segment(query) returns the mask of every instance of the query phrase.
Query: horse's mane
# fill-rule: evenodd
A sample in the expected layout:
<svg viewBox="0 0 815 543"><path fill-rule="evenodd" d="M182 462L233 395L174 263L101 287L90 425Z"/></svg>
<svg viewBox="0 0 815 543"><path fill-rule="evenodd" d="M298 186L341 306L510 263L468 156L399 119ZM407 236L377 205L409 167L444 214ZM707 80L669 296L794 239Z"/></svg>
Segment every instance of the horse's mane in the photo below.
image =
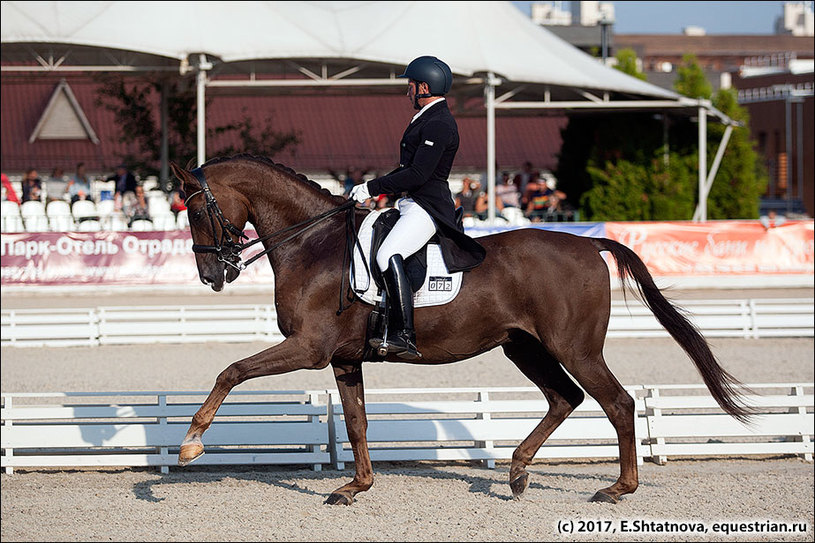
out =
<svg viewBox="0 0 815 543"><path fill-rule="evenodd" d="M334 195L328 190L322 187L317 183L307 178L304 174L298 173L291 168L279 163L276 163L267 157L259 156L246 153L242 153L226 157L218 157L211 159L202 165L202 167L235 160L246 160L260 163L269 166L294 179L307 185L321 194L330 198L334 203L341 204L347 200L342 196Z"/></svg>

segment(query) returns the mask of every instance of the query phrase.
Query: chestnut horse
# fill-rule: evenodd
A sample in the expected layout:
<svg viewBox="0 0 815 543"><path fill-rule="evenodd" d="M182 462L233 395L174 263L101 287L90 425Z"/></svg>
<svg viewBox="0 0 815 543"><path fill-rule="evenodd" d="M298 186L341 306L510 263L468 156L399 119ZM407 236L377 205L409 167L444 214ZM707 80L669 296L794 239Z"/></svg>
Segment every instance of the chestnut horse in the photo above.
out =
<svg viewBox="0 0 815 543"><path fill-rule="evenodd" d="M634 427L634 402L608 368L602 353L610 315L611 288L608 267L599 252L609 251L617 261L621 281L634 280L641 298L696 365L710 391L724 411L742 421L751 413L739 400L739 382L720 367L701 334L660 292L644 264L632 250L612 240L527 228L478 238L486 250L486 259L476 268L465 273L460 294L447 305L417 308L415 314L416 338L423 357L410 363L442 364L465 360L500 346L508 358L542 391L550 407L544 418L514 451L508 479L514 497L520 497L529 485L526 468L546 439L584 399L584 390L599 402L617 432L621 475L612 486L598 490L591 500L616 503L621 496L636 491L638 482ZM281 165L260 157L241 155L215 159L189 172L172 163L172 171L182 182L200 280L218 292L241 273L242 227L251 221L267 251L275 279L274 301L283 342L229 365L218 377L210 394L194 416L179 452L179 465L186 465L204 453L202 437L230 390L249 379L305 369L333 368L355 461L355 477L326 498L328 504L352 504L355 495L372 487L373 473L367 445L362 363L364 359L367 318L373 307L360 302L336 309L337 292L348 294L346 214L357 227L367 213ZM390 354L388 362L406 362ZM286 240L271 243L286 231Z"/></svg>

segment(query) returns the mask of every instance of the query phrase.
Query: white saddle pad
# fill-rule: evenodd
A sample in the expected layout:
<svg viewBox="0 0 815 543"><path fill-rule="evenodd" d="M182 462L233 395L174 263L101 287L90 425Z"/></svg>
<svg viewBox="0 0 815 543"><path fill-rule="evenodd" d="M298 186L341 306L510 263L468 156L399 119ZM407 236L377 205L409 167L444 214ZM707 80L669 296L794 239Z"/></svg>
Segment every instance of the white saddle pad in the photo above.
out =
<svg viewBox="0 0 815 543"><path fill-rule="evenodd" d="M451 301L456 297L460 290L463 272L449 273L443 260L439 244L432 243L427 246L427 272L424 283L420 289L414 295L414 307L442 305ZM357 246L354 251L354 266L351 271L351 287L355 289L359 297L366 303L375 304L382 300L376 285L367 270L372 259L370 254L372 238L372 226L382 211L374 210L364 220L360 228L358 235L361 248L365 252L364 259Z"/></svg>

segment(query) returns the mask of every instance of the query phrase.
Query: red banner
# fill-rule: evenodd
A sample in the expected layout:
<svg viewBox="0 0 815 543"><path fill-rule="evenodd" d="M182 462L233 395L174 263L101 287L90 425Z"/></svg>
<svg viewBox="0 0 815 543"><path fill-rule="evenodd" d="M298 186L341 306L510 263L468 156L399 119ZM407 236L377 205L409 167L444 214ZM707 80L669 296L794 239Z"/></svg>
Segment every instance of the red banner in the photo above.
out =
<svg viewBox="0 0 815 543"><path fill-rule="evenodd" d="M189 231L156 231L152 232L104 232L32 233L2 234L0 252L2 260L2 285L36 284L45 285L102 285L196 284L200 282L192 248L192 241ZM242 279L260 283L273 281L273 274L268 262L262 259L242 272Z"/></svg>
<svg viewBox="0 0 815 543"><path fill-rule="evenodd" d="M198 284L199 280L189 231L35 233L3 234L1 238L2 282L3 286L28 284L51 285L107 285ZM634 250L644 261L654 276L755 275L813 274L813 220L789 222L766 231L757 221L715 221L703 223L679 222L611 222L605 224L606 236L619 241ZM242 272L241 282L273 283L272 269L264 258ZM261 249L259 247L244 255L245 259ZM612 270L616 275L614 263L609 259ZM246 232L253 239L255 232Z"/></svg>
<svg viewBox="0 0 815 543"><path fill-rule="evenodd" d="M766 230L758 221L714 221L702 223L682 222L606 222L606 236L622 243L637 253L647 265L652 274L658 276L800 274L813 274L813 228L814 222L810 220L789 221L783 225Z"/></svg>

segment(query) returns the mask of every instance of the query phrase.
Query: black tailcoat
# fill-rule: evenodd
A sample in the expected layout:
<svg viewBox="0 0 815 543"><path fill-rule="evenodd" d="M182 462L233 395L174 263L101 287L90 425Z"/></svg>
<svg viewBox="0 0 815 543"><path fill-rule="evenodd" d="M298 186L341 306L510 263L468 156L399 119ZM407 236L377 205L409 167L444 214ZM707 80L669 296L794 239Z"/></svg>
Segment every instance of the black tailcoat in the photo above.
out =
<svg viewBox="0 0 815 543"><path fill-rule="evenodd" d="M422 207L433 219L436 225L440 245L445 263L450 272L465 271L473 268L483 261L486 251L480 244L457 227L455 217L455 203L448 184L448 179L459 144L459 136L456 122L449 110L446 101L440 101L429 108L417 119L409 124L404 133L400 145L400 167L388 174L368 182L368 189L371 195L388 194L407 195Z"/></svg>

